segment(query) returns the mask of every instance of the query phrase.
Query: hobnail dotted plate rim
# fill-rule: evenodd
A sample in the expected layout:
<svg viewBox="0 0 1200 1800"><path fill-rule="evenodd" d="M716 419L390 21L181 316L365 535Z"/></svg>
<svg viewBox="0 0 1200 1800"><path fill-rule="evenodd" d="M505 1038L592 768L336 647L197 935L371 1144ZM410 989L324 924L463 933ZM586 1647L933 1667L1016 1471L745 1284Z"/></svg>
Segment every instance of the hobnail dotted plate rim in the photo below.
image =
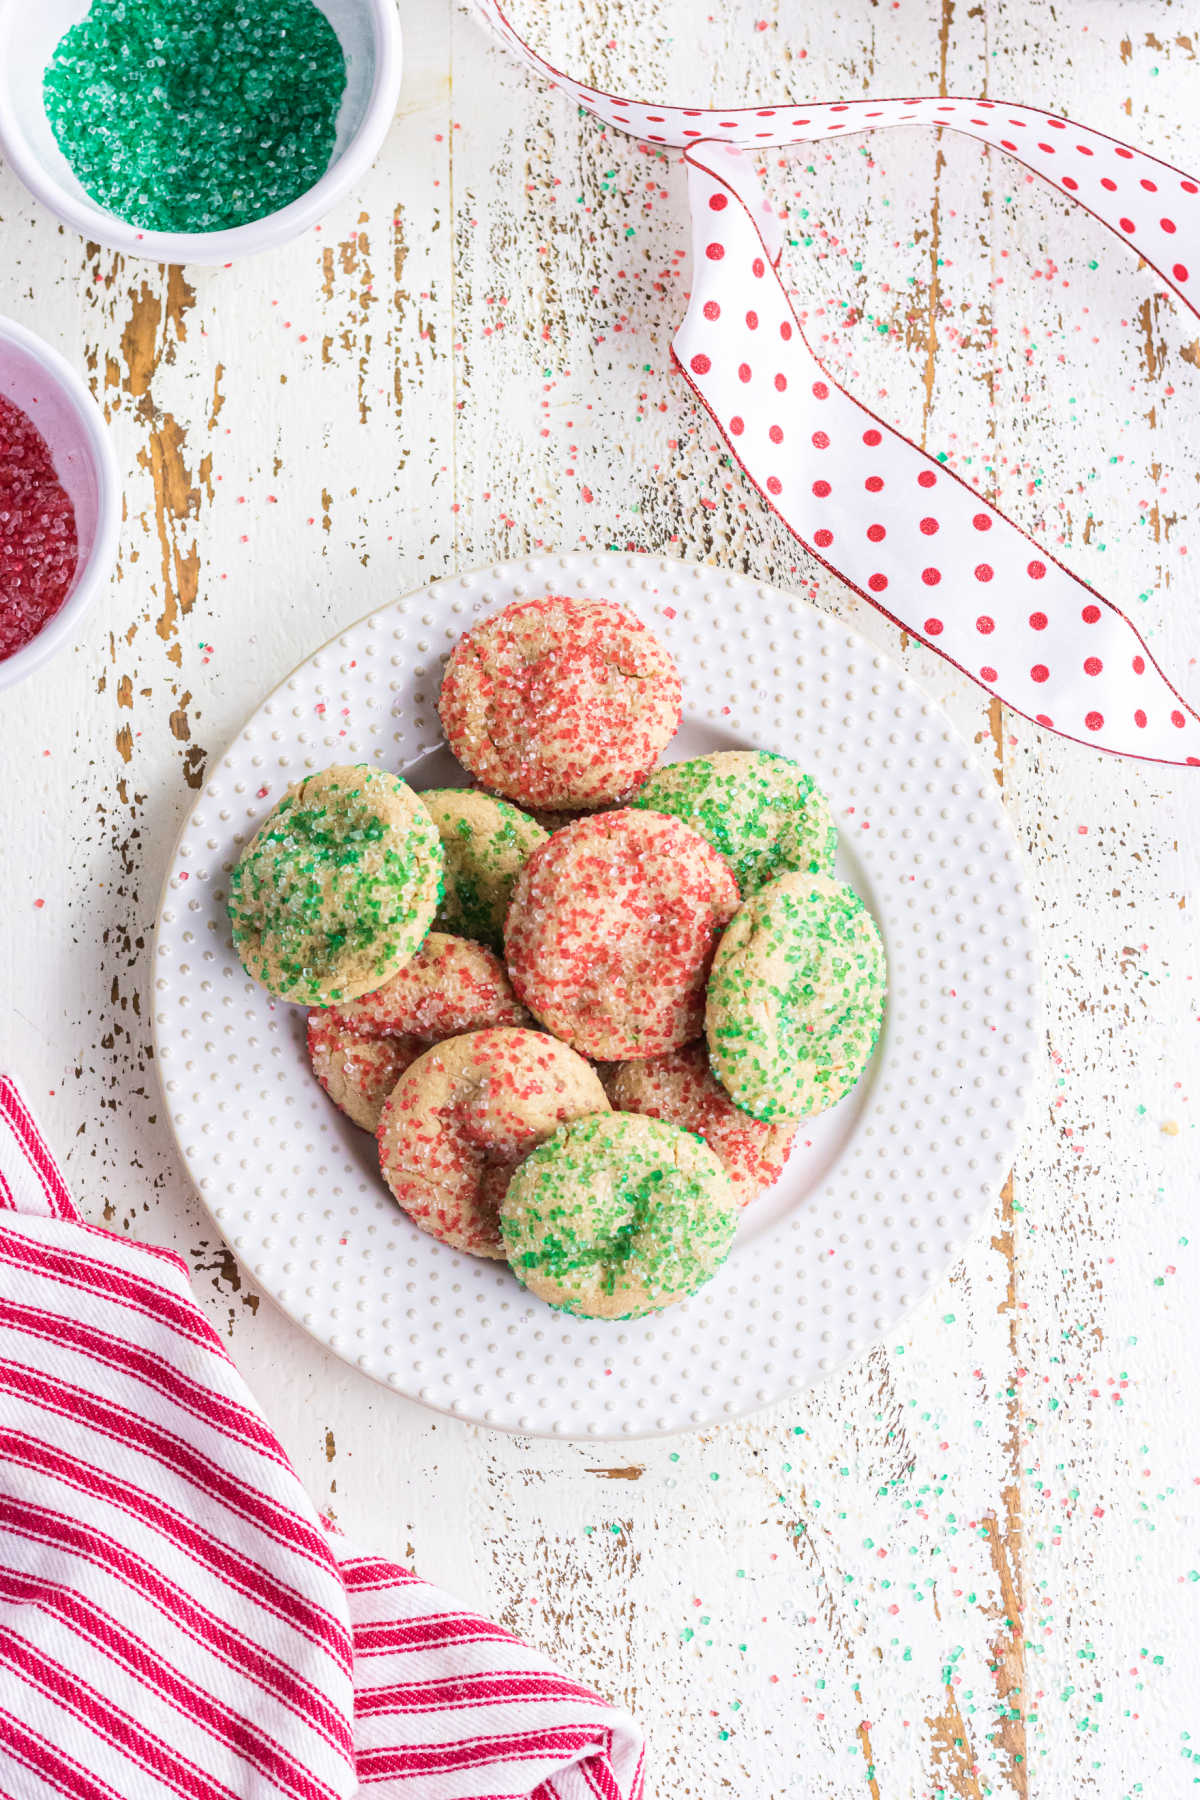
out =
<svg viewBox="0 0 1200 1800"><path fill-rule="evenodd" d="M993 779L941 710L883 651L798 597L734 572L642 554L573 552L497 564L420 587L335 634L268 693L219 761L180 832L163 881L153 950L155 1052L169 1120L203 1204L258 1284L315 1339L381 1383L461 1420L532 1435L628 1440L737 1418L829 1374L893 1329L958 1256L1005 1180L1036 1090L1041 1006L1035 934L1016 841ZM880 923L888 953L891 997L882 1041L863 1085L822 1121L775 1191L748 1208L727 1267L691 1301L644 1321L606 1323L568 1319L527 1296L505 1266L460 1255L420 1233L397 1211L369 1163L370 1140L336 1112L312 1079L303 1050L303 1010L274 1002L242 972L229 939L220 878L290 780L334 761L369 760L403 774L438 753L435 701L442 660L470 619L517 596L558 591L616 599L644 618L675 654L685 681L685 753L739 743L798 755L829 795L853 876ZM385 662L380 646L388 631L404 645Z"/></svg>

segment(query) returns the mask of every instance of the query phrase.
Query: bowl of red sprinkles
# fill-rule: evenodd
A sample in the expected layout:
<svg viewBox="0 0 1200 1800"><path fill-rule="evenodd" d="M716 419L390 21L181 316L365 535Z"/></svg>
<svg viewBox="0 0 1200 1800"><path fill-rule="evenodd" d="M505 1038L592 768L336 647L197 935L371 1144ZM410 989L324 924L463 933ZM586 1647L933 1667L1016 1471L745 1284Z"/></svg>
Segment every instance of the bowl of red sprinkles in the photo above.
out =
<svg viewBox="0 0 1200 1800"><path fill-rule="evenodd" d="M0 317L0 687L13 685L39 666L76 633L89 606L108 581L116 555L120 513L119 476L106 424L86 385L58 353L17 323Z"/></svg>

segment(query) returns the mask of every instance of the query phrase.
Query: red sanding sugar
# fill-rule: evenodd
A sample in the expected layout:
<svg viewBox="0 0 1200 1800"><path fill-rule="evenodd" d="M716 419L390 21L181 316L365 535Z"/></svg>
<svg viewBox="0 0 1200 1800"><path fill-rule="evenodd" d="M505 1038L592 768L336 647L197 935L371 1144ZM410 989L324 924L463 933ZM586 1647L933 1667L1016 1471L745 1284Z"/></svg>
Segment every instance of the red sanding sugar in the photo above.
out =
<svg viewBox="0 0 1200 1800"><path fill-rule="evenodd" d="M0 394L0 660L6 659L32 639L60 608L70 588L77 566L77 535L73 504L57 478L47 443L27 413Z"/></svg>

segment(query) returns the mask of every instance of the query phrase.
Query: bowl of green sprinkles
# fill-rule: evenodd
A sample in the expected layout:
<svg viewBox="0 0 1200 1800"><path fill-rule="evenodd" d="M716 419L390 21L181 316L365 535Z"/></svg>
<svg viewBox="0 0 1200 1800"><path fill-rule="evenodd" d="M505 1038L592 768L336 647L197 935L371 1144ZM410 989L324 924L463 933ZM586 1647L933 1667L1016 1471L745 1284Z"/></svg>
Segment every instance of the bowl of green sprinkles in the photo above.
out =
<svg viewBox="0 0 1200 1800"><path fill-rule="evenodd" d="M37 0L0 0L0 152L37 199L85 238L152 261L218 265L280 245L311 227L359 180L377 156L395 112L401 81L401 34L394 0Z"/></svg>

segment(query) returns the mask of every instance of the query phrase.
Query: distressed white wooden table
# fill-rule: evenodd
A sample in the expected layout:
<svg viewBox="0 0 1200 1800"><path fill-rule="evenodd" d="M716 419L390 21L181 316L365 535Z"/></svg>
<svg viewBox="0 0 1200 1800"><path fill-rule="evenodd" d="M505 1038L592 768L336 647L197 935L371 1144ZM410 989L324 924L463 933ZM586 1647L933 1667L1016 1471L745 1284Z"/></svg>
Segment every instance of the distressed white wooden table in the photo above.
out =
<svg viewBox="0 0 1200 1800"><path fill-rule="evenodd" d="M840 588L767 517L666 365L687 276L683 175L537 89L449 0L404 0L408 71L401 113L375 173L320 231L263 260L211 273L128 264L63 232L0 170L0 306L88 366L128 476L120 573L79 645L0 703L4 750L3 1040L92 1216L185 1252L204 1300L312 1490L350 1532L450 1586L637 1710L652 1733L654 1796L1182 1796L1200 1781L1197 1240L1197 783L1187 774L1107 760L1014 720ZM206 767L261 695L324 637L412 584L534 547L640 547L751 570L850 618L946 703L994 773L1027 851L1045 933L1051 1083L993 1223L918 1317L834 1383L738 1426L615 1452L499 1437L431 1416L329 1358L255 1293L201 1214L166 1128L148 1032L147 951L165 856ZM1092 220L968 143L904 133L784 157L772 173L790 219L789 275L830 364L1131 611L1168 668L1200 697L1195 555L1200 344L1194 325ZM1082 118L1192 168L1200 165L1198 35L1173 1L721 0L708 13L688 0L519 0L514 16L556 58L613 88L700 101L930 91L1007 94Z"/></svg>

